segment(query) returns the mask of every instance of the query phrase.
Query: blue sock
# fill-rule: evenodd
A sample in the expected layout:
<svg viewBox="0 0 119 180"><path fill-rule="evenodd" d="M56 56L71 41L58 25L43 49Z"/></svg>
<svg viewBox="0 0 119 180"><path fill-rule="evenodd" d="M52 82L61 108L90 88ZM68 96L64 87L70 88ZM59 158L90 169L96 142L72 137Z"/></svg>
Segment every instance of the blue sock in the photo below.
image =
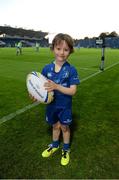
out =
<svg viewBox="0 0 119 180"><path fill-rule="evenodd" d="M64 151L68 151L70 147L70 144L69 143L67 144L64 143L63 145L63 149Z"/></svg>
<svg viewBox="0 0 119 180"><path fill-rule="evenodd" d="M57 148L59 145L59 140L55 141L52 142L53 146L53 147Z"/></svg>

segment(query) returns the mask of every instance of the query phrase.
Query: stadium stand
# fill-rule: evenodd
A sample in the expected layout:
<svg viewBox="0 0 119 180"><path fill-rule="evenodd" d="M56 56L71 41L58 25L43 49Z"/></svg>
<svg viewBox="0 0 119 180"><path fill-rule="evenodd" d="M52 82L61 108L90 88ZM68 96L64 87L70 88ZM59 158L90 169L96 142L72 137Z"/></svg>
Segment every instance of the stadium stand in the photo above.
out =
<svg viewBox="0 0 119 180"><path fill-rule="evenodd" d="M47 38L44 38L49 34L46 32L30 30L26 30L21 28L15 28L7 26L0 26L0 47L14 47L16 46L14 45L20 41L22 41L23 46L26 47L30 47L35 46L36 42L38 42L41 47L49 47L50 44L49 43ZM78 48L84 47L85 48L97 48L102 46L100 45L96 45L96 37L94 38L88 38L87 36L87 38L76 40L74 40L74 46ZM105 37L105 46L111 48L118 48L119 50L119 37L116 33L117 37Z"/></svg>
<svg viewBox="0 0 119 180"><path fill-rule="evenodd" d="M96 45L96 38L94 39L95 38L91 39L90 38L86 39L81 39L76 41L75 46L75 47L79 48L77 47L90 48L97 48L102 46L100 45ZM115 48L119 49L119 37L106 37L105 40L105 46L109 48Z"/></svg>
<svg viewBox="0 0 119 180"><path fill-rule="evenodd" d="M41 39L37 38L33 37L33 38L26 37L14 36L6 35L6 34L2 37L1 35L0 40L1 42L5 43L5 46L8 47L15 47L15 44L19 42L20 41L22 41L24 47L30 47L35 46L36 40L40 45L42 47L48 47L48 40L44 38L39 38Z"/></svg>
<svg viewBox="0 0 119 180"><path fill-rule="evenodd" d="M2 47L3 45L3 44L7 47L15 47L15 44L19 42L20 41L22 41L23 46L28 47L34 46L37 41L39 43L41 47L45 47L49 46L48 41L49 40L44 37L48 34L48 33L40 31L28 30L27 30L20 28L15 28L4 26L0 26L0 41L3 41L0 43Z"/></svg>
<svg viewBox="0 0 119 180"><path fill-rule="evenodd" d="M6 45L6 43L0 40L0 47L5 47Z"/></svg>

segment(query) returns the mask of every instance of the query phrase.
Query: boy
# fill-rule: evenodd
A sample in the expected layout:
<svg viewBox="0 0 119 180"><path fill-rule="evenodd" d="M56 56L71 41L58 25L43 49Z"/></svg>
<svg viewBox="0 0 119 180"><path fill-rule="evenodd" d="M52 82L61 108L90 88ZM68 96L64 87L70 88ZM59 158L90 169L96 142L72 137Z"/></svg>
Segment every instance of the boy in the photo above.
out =
<svg viewBox="0 0 119 180"><path fill-rule="evenodd" d="M52 142L47 149L42 152L42 157L46 158L50 156L56 151L58 150L59 146L59 137L61 132L62 132L63 138L63 145L61 161L61 165L66 165L69 163L70 157L69 153L70 151L70 130L69 126L72 122L72 96L76 93L77 85L79 84L79 80L78 75L76 69L67 62L69 55L74 52L73 45L73 41L71 37L69 35L60 33L55 36L52 43L52 47L51 48L54 54L55 58L54 62L45 66L42 71L42 74L49 79L48 83L45 83L45 87L48 91L54 91L54 101L47 105L46 110L46 120L51 126L52 124Z"/></svg>

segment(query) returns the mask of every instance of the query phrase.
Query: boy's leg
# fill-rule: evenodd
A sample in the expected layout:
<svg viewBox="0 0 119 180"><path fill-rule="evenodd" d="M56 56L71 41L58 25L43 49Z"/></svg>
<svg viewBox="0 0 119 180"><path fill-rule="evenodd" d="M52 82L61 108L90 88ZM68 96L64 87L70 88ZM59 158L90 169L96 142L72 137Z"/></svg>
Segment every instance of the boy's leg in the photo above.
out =
<svg viewBox="0 0 119 180"><path fill-rule="evenodd" d="M59 141L59 138L61 130L61 125L59 121L53 125L53 141Z"/></svg>
<svg viewBox="0 0 119 180"><path fill-rule="evenodd" d="M48 157L52 155L53 153L59 149L59 143L60 129L60 123L58 122L54 124L53 127L53 140L52 144L49 145L49 149L48 147L47 149L43 151L42 156L44 157Z"/></svg>
<svg viewBox="0 0 119 180"><path fill-rule="evenodd" d="M68 125L61 125L61 129L63 134L63 141L65 144L69 144L70 142L70 129Z"/></svg>
<svg viewBox="0 0 119 180"><path fill-rule="evenodd" d="M61 165L67 165L69 162L70 158L69 154L70 144L70 129L68 125L61 125L61 127L63 135L63 140L64 144L63 145L62 156L61 161Z"/></svg>

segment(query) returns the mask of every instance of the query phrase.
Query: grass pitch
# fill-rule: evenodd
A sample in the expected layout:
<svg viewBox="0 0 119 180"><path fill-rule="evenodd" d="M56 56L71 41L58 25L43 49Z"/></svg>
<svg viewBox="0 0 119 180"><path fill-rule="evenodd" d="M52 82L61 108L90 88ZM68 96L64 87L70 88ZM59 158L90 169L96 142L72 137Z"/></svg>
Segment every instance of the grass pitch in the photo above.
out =
<svg viewBox="0 0 119 180"><path fill-rule="evenodd" d="M78 87L77 93L73 98L73 118L74 122L71 127L72 132L71 145L71 159L70 164L65 167L61 167L60 163L62 144L58 152L48 159L44 159L40 156L43 151L51 141L51 130L45 121L45 105L41 104L24 112L5 122L0 124L0 179L15 179L19 178L26 179L100 179L119 179L119 156L118 152L119 146L118 138L119 126L118 120L119 116L119 56L119 50L106 49L105 60L105 66L106 68L116 63L116 65L90 78L91 75L99 71L101 55L101 49L76 49L74 54L70 55L69 62L76 67L80 75L81 83ZM3 117L23 108L32 103L28 96L26 85L26 75L33 70L40 72L44 65L51 62L53 59L53 55L48 48L41 48L39 53L35 52L35 50L31 48L23 48L23 55L17 56L14 48L0 48L0 121Z"/></svg>

